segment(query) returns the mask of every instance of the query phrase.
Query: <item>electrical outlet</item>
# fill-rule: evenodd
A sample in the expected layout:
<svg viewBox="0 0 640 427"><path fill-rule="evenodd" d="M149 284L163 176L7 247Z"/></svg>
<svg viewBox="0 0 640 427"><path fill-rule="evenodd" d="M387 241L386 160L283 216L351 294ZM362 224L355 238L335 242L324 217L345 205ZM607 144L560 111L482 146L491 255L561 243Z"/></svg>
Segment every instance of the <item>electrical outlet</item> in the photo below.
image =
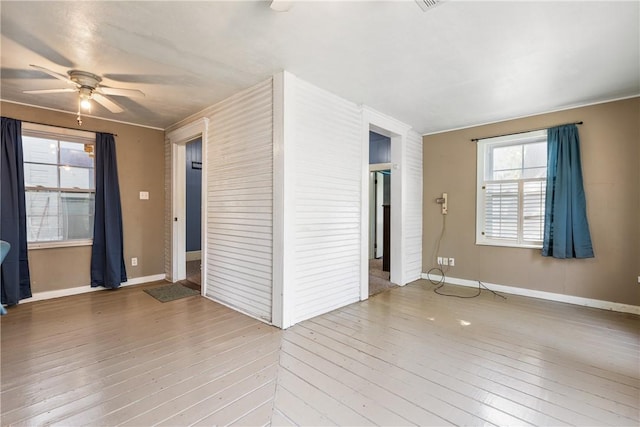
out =
<svg viewBox="0 0 640 427"><path fill-rule="evenodd" d="M441 213L444 215L448 214L448 194L446 193L442 193L442 197L444 200L441 207Z"/></svg>
<svg viewBox="0 0 640 427"><path fill-rule="evenodd" d="M442 262L444 263L441 265L448 266L449 262L448 263L448 259L447 257L443 257Z"/></svg>
<svg viewBox="0 0 640 427"><path fill-rule="evenodd" d="M450 258L448 259L449 263L449 266L455 266L455 260L454 258Z"/></svg>
<svg viewBox="0 0 640 427"><path fill-rule="evenodd" d="M138 261L137 257L133 257L132 259L131 257L131 264L132 266L136 266L138 265Z"/></svg>
<svg viewBox="0 0 640 427"><path fill-rule="evenodd" d="M443 258L441 257L437 257L437 263L439 266L443 265L442 262L443 262Z"/></svg>

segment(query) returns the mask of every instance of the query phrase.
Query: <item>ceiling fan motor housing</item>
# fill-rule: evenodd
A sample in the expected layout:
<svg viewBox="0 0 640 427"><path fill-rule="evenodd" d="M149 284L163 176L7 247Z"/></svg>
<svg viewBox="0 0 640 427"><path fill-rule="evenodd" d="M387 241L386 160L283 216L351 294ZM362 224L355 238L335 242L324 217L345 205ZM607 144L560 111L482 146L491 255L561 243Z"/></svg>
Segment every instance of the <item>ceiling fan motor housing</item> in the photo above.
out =
<svg viewBox="0 0 640 427"><path fill-rule="evenodd" d="M88 88L94 90L102 80L100 76L87 72L79 70L69 70L68 73L70 80L77 84L81 88Z"/></svg>

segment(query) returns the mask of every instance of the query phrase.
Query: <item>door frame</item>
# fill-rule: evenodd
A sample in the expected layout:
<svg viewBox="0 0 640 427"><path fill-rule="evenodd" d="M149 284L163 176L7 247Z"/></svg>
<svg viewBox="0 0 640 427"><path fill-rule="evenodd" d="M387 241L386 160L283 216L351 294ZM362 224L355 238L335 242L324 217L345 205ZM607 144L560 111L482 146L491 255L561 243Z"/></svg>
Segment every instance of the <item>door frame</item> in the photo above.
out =
<svg viewBox="0 0 640 427"><path fill-rule="evenodd" d="M207 235L206 231L207 217L206 204L207 184L207 139L209 118L203 117L168 133L167 137L171 146L172 166L171 195L172 199L171 208L171 227L172 236L171 240L172 282L186 279L186 162L186 144L197 138L202 138L202 164L201 231L201 256L202 260L201 279L201 295L205 295L206 286L207 256Z"/></svg>
<svg viewBox="0 0 640 427"><path fill-rule="evenodd" d="M402 227L403 223L404 201L403 184L406 179L403 165L405 164L407 135L411 127L366 106L363 109L362 147L361 232L360 300L366 300L369 296L369 176L370 171L369 158L369 132L372 131L391 138L391 160L390 164L391 176L391 208L390 275L390 281L401 286L405 285L404 235Z"/></svg>

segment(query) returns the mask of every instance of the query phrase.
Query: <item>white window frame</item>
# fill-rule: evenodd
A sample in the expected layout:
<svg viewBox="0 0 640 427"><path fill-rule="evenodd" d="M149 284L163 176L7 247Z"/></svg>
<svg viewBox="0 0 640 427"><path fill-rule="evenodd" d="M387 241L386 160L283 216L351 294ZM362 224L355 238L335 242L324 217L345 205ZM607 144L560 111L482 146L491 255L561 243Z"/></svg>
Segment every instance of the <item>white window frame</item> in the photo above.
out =
<svg viewBox="0 0 640 427"><path fill-rule="evenodd" d="M483 245L523 248L542 248L542 240L538 241L524 240L523 235L523 223L524 219L523 210L523 186L524 182L541 181L546 182L546 178L526 178L496 181L489 181L485 179L485 167L492 167L487 165L488 151L496 147L520 145L545 141L547 141L547 130L535 131L477 140L477 182L476 205L476 245ZM485 201L484 188L487 182L491 182L518 183L518 228L516 240L490 238L484 235L485 221Z"/></svg>
<svg viewBox="0 0 640 427"><path fill-rule="evenodd" d="M22 122L22 135L26 136L64 141L95 145L96 134L92 132L63 128L32 123ZM66 247L89 246L93 245L93 239L73 239L52 241L28 242L28 250ZM38 190L45 190L60 191L61 187L43 187ZM84 193L95 192L95 187L93 191L78 191ZM25 185L25 193L31 188ZM94 174L95 172L95 159L94 161Z"/></svg>

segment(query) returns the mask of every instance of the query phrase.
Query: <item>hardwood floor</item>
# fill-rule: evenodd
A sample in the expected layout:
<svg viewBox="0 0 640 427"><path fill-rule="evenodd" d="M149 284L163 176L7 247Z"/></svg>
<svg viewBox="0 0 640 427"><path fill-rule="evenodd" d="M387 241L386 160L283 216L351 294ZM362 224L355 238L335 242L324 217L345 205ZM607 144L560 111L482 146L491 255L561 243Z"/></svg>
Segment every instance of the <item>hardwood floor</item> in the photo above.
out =
<svg viewBox="0 0 640 427"><path fill-rule="evenodd" d="M381 257L377 259L369 259L369 296L372 296L376 294L388 290L398 285L391 284L390 277L390 272L383 271L383 261Z"/></svg>
<svg viewBox="0 0 640 427"><path fill-rule="evenodd" d="M198 291L201 291L201 260L196 260L194 261L186 261L186 279L180 282L182 284L185 286Z"/></svg>
<svg viewBox="0 0 640 427"><path fill-rule="evenodd" d="M1 425L17 425L241 425L638 425L640 421L640 319L636 316L514 296L504 300L485 293L474 299L448 298L434 294L426 281L418 281L307 321L283 332L198 296L162 304L142 291L146 287L163 285L158 283L19 305L2 318ZM471 289L450 287L447 292L474 293Z"/></svg>

